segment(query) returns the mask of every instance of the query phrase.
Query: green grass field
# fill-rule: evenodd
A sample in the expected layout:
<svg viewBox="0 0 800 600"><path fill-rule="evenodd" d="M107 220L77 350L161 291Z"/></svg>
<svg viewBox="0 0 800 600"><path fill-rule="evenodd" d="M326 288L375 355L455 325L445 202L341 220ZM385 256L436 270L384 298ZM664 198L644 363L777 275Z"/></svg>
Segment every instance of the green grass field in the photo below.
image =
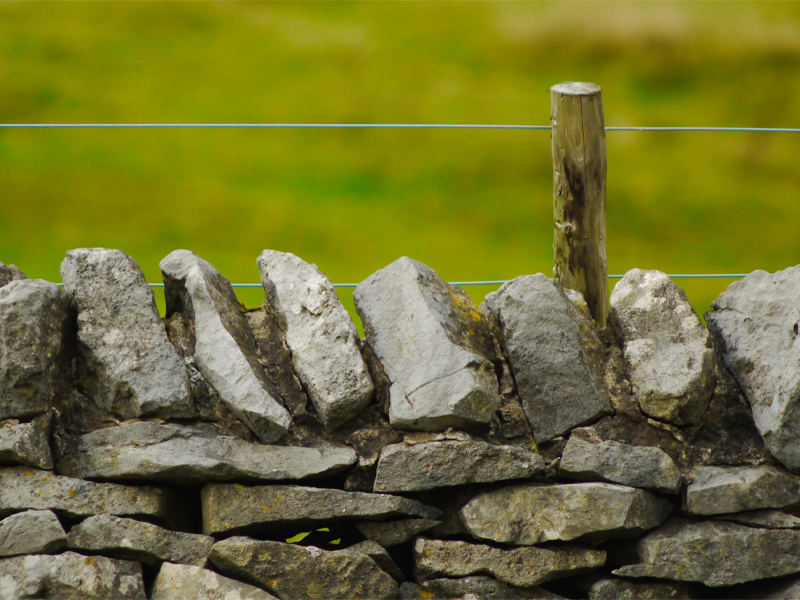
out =
<svg viewBox="0 0 800 600"><path fill-rule="evenodd" d="M280 2L276 3L146 2L0 2L0 123L94 122L549 123L549 86L574 79L601 84L607 125L800 126L800 2L596 2ZM28 276L60 281L59 266L67 249L90 246L120 248L138 260L150 282L161 281L157 262L175 248L189 248L216 265L232 282L258 282L256 257L264 247L290 251L319 266L334 282L359 281L404 254L428 263L448 280L503 279L552 269L552 185L548 131L305 130L0 130L0 261L17 264ZM696 273L777 270L800 263L800 134L608 132L608 255L611 274L637 267ZM701 313L729 281L679 281ZM247 304L260 304L264 294L254 289L240 293ZM478 303L491 288L469 288Z"/></svg>

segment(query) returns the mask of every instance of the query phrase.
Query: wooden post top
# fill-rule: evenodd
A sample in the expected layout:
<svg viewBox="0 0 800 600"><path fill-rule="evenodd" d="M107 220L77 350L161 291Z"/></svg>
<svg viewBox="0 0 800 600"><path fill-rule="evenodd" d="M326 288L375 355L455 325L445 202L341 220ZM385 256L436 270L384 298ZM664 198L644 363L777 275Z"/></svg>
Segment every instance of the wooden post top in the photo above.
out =
<svg viewBox="0 0 800 600"><path fill-rule="evenodd" d="M601 87L593 83L583 82L564 82L551 87L549 91L564 95L589 95L601 92Z"/></svg>

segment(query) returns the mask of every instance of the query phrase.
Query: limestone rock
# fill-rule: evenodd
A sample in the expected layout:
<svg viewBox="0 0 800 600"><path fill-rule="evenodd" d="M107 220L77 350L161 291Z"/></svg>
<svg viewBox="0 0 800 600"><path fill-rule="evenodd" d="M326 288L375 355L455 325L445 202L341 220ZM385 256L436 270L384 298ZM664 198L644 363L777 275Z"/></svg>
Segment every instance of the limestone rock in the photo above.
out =
<svg viewBox="0 0 800 600"><path fill-rule="evenodd" d="M287 431L291 423L291 416L279 401L278 395L257 359L257 347L253 333L240 309L240 305L230 284L212 265L187 250L176 250L162 260L160 266L164 278L167 316L177 313L183 314L194 324L195 338L194 359L200 371L214 387L227 407L240 419L265 443L274 442Z"/></svg>
<svg viewBox="0 0 800 600"><path fill-rule="evenodd" d="M483 576L472 576L464 578L452 579L447 578L430 580L417 584L408 582L401 585L400 590L400 600L452 600L456 599L485 600L557 600L563 598L540 587L521 588L509 585L491 577Z"/></svg>
<svg viewBox="0 0 800 600"><path fill-rule="evenodd" d="M486 295L486 305L498 320L502 330L504 351L516 381L517 389L537 443L542 443L564 434L575 427L589 423L610 412L609 398L602 379L602 370L605 354L604 345L591 318L572 303L562 288L541 274L517 278L505 284L498 291Z"/></svg>
<svg viewBox="0 0 800 600"><path fill-rule="evenodd" d="M732 283L712 305L713 310L706 313L706 319L717 349L727 369L734 375L750 403L755 424L772 454L792 471L800 472L800 344L795 342L800 330L800 265L772 274L762 271L755 271L740 281Z"/></svg>
<svg viewBox="0 0 800 600"><path fill-rule="evenodd" d="M493 361L498 361L492 336L486 318L462 289L445 283L432 268L404 256L358 284L354 295L355 307L362 320L367 340L391 381L389 407L390 421L395 428L440 431L450 427L466 427L488 423L500 405L501 400Z"/></svg>
<svg viewBox="0 0 800 600"><path fill-rule="evenodd" d="M210 570L194 566L164 562L161 567L155 581L151 600L186 600L190 599L207 600L277 600L276 597L258 588L220 575Z"/></svg>
<svg viewBox="0 0 800 600"><path fill-rule="evenodd" d="M151 487L133 486L111 483L98 483L56 475L48 471L22 467L0 468L0 517L23 510L52 510L70 517L79 517L105 513L117 515L134 515L164 518L170 517L175 500L174 496L165 490Z"/></svg>
<svg viewBox="0 0 800 600"><path fill-rule="evenodd" d="M86 556L72 552L57 555L37 555L19 556L0 560L0 590L5 600L20 600L30 598L56 598L60 600L90 600L125 599L140 600L146 596L140 563L111 559L100 556Z"/></svg>
<svg viewBox="0 0 800 600"><path fill-rule="evenodd" d="M791 513L777 510L767 509L761 510L754 510L735 513L726 513L714 516L715 519L726 520L753 527L758 527L766 529L800 529L800 517Z"/></svg>
<svg viewBox="0 0 800 600"><path fill-rule="evenodd" d="M415 569L418 578L423 580L441 577L463 577L468 575L489 573L509 585L520 587L531 587L547 581L582 574L603 566L606 559L606 552L589 548L575 547L552 549L533 547L503 549L477 544L455 541L418 538L414 546Z"/></svg>
<svg viewBox="0 0 800 600"><path fill-rule="evenodd" d="M374 392L374 386L360 352L358 332L352 320L340 301L332 283L315 265L307 263L293 254L265 249L257 259L266 298L263 309L276 317L279 324L285 325L286 343L291 351L295 370L326 430L333 430L356 415L367 406Z"/></svg>
<svg viewBox="0 0 800 600"><path fill-rule="evenodd" d="M48 510L30 510L11 515L0 521L0 557L29 554L41 554L53 552L63 547L66 542L66 535L55 514Z"/></svg>
<svg viewBox="0 0 800 600"><path fill-rule="evenodd" d="M364 522L356 525L359 531L367 538L377 543L383 547L388 547L404 543L411 539L419 533L426 531L439 524L440 521L429 519L405 519L407 520L384 522Z"/></svg>
<svg viewBox="0 0 800 600"><path fill-rule="evenodd" d="M52 469L53 463L49 442L49 437L52 414L48 413L40 416L28 423L18 423L10 422L0 425L0 464L16 463L46 469Z"/></svg>
<svg viewBox="0 0 800 600"><path fill-rule="evenodd" d="M405 579L402 573L384 547L372 540L366 540L357 544L347 547L341 551L354 552L364 554L373 560L380 568L394 579L399 584L403 583Z"/></svg>
<svg viewBox="0 0 800 600"><path fill-rule="evenodd" d="M311 546L307 547L277 542L259 541L244 537L232 537L215 544L210 557L215 566L227 575L245 580L260 586L284 600L305 599L396 598L398 594L397 584L391 577L379 568L375 562L363 553L342 551L327 551Z"/></svg>
<svg viewBox="0 0 800 600"><path fill-rule="evenodd" d="M603 441L584 430L574 430L561 457L559 472L561 477L573 479L605 481L634 487L647 488L674 495L680 490L682 479L680 472L668 454L658 448L642 446L634 446L611 441Z"/></svg>
<svg viewBox="0 0 800 600"><path fill-rule="evenodd" d="M709 515L769 508L782 508L800 502L800 477L771 466L708 466L695 469L692 483L687 488L684 508L694 514Z"/></svg>
<svg viewBox="0 0 800 600"><path fill-rule="evenodd" d="M661 524L672 509L671 503L644 490L607 483L580 483L561 485L522 484L480 494L467 503L460 513L461 520L472 535L476 538L521 545L530 545L553 540L571 540L580 538L595 541L613 538L634 537Z"/></svg>
<svg viewBox="0 0 800 600"><path fill-rule="evenodd" d="M19 268L14 265L7 265L1 262L0 263L0 288L15 280L27 279L25 275Z"/></svg>
<svg viewBox="0 0 800 600"><path fill-rule="evenodd" d="M197 427L147 422L137 422L92 432L78 438L60 462L60 471L68 475L85 478L148 480L162 480L173 483L196 483L225 480L266 480L299 479L339 472L356 462L356 452L347 446L321 441L314 447L279 446L250 443L235 437L217 435L214 431Z"/></svg>
<svg viewBox="0 0 800 600"><path fill-rule="evenodd" d="M333 520L348 519L382 519L395 516L417 516L425 518L435 518L440 511L416 501L396 496L307 487L278 485L249 487L229 484L208 484L201 492L203 511L203 529L206 534L233 533L244 530L299 524L325 523Z"/></svg>
<svg viewBox="0 0 800 600"><path fill-rule="evenodd" d="M404 443L389 445L382 449L374 487L375 492L402 492L426 490L448 486L499 481L513 479L527 479L543 473L545 468L544 460L537 454L529 450L513 446L497 446L483 442L471 441L437 441L409 446Z"/></svg>
<svg viewBox="0 0 800 600"><path fill-rule="evenodd" d="M636 542L636 550L640 563L621 567L612 573L625 577L650 577L699 582L712 587L728 586L755 580L792 574L800 572L800 531L758 529L721 521L708 521L696 522L673 517L663 526L647 534Z"/></svg>
<svg viewBox="0 0 800 600"><path fill-rule="evenodd" d="M215 540L209 536L171 531L146 522L104 514L100 514L89 518L72 528L67 537L67 546L72 549L90 551L125 559L137 560L153 566L163 561L200 566L204 566Z"/></svg>
<svg viewBox="0 0 800 600"><path fill-rule="evenodd" d="M663 272L632 269L614 287L610 300L609 323L617 333L623 346L633 392L643 412L654 418L680 425L698 425L705 411L715 387L714 353L709 335L682 289L674 283Z"/></svg>
<svg viewBox="0 0 800 600"><path fill-rule="evenodd" d="M71 334L70 325L73 315L67 295L55 284L39 280L15 280L0 288L0 419L32 417L47 411L63 377L62 371L66 368L65 343Z"/></svg>
<svg viewBox="0 0 800 600"><path fill-rule="evenodd" d="M87 391L98 405L114 412L126 419L147 415L187 418L197 414L192 401L187 374L183 363L168 339L155 303L154 295L137 263L121 251L98 248L69 250L60 268L65 290L77 308L79 348L86 372L82 378Z"/></svg>
<svg viewBox="0 0 800 600"><path fill-rule="evenodd" d="M594 583L591 587L589 593L589 600L665 600L669 599L684 600L699 598L686 583L678 582L633 582L618 578L603 578Z"/></svg>

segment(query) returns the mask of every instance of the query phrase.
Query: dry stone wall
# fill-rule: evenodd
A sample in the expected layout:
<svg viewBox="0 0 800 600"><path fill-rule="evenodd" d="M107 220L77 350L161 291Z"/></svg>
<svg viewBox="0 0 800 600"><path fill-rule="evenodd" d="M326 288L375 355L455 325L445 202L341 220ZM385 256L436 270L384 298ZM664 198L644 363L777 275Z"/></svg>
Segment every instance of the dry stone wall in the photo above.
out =
<svg viewBox="0 0 800 600"><path fill-rule="evenodd" d="M263 307L249 310L239 303L229 282L213 265L183 249L162 260L167 313L162 319L139 265L119 250L70 250L61 267L63 286L26 278L17 267L0 264L0 597L208 599L399 598L792 598L800 588L800 289L800 266L773 274L757 271L729 287L706 314L707 330L680 288L661 272L632 270L613 289L608 329L597 329L580 295L541 275L519 276L476 306L463 289L445 283L432 268L404 256L358 285L353 298L366 332L363 340L323 272L293 255L265 249L257 261L265 293Z"/></svg>

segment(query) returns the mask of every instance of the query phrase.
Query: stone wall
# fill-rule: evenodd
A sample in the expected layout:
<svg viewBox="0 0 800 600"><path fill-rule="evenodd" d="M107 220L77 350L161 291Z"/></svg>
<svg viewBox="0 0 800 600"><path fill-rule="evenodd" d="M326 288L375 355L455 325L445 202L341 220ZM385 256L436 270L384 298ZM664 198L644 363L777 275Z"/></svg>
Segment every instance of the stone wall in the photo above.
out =
<svg viewBox="0 0 800 600"><path fill-rule="evenodd" d="M119 250L81 249L68 252L61 268L63 289L0 263L0 597L7 598L413 598L796 598L800 587L800 393L800 266L773 274L758 271L729 286L706 315L707 330L678 286L659 271L632 270L614 287L608 329L598 330L579 295L540 275L518 277L476 306L464 290L447 284L428 266L403 257L360 282L353 297L366 334L360 337L325 274L293 255L265 250L257 260L266 297L262 308L246 309L238 302L229 282L213 266L187 250L174 251L162 261L167 315L162 319L139 266Z"/></svg>

